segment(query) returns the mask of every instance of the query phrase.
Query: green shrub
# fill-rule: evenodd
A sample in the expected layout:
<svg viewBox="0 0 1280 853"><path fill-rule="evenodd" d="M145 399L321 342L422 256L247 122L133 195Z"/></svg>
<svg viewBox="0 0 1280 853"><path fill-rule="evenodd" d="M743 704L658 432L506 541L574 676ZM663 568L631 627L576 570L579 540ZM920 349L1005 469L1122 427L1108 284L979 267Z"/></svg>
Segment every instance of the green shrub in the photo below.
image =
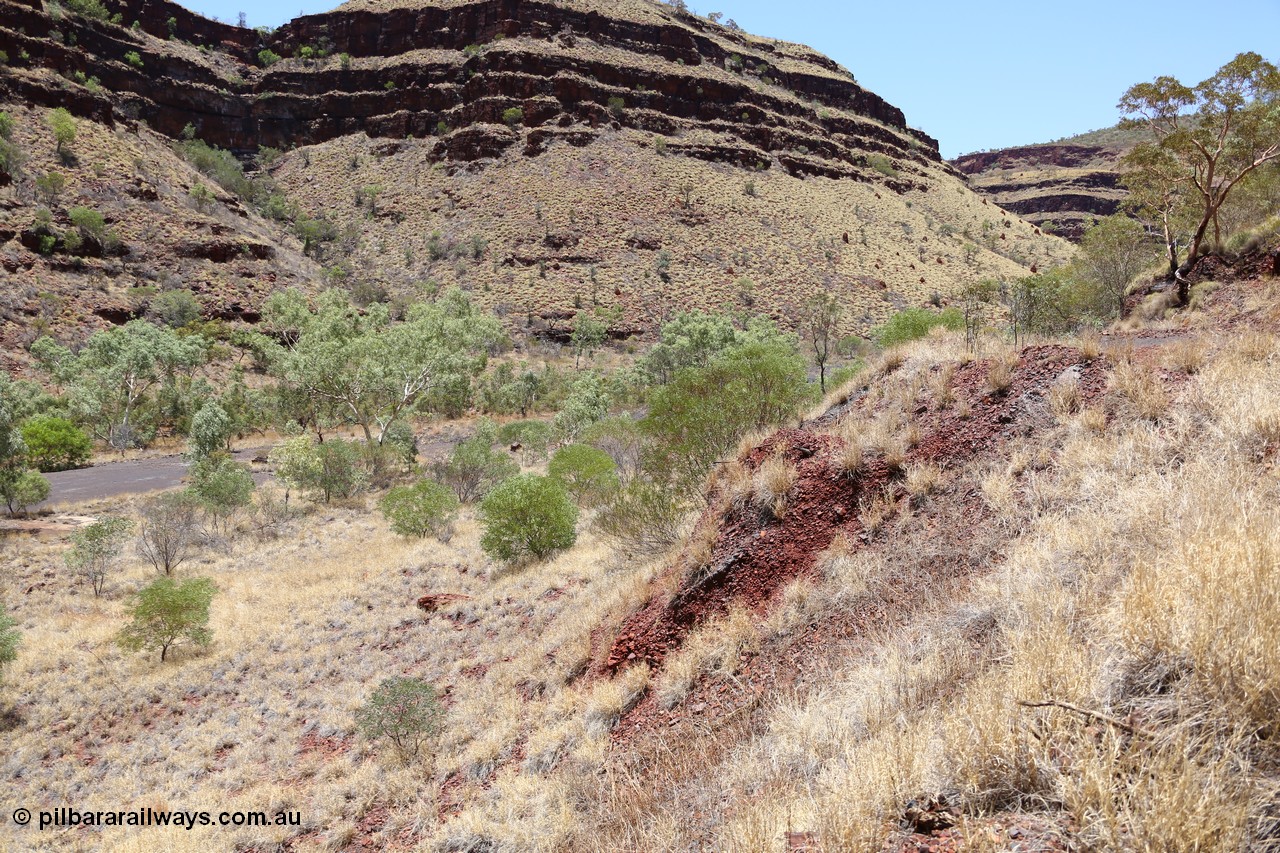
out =
<svg viewBox="0 0 1280 853"><path fill-rule="evenodd" d="M162 663L173 645L188 643L199 646L207 646L213 638L208 626L210 604L218 589L209 578L196 578L177 583L172 578L164 577L156 580L138 592L129 611L131 622L117 635L117 643L126 651L160 650Z"/></svg>
<svg viewBox="0 0 1280 853"><path fill-rule="evenodd" d="M140 55L137 51L129 51L124 54L124 59L126 63L135 68L140 69L144 68L144 63Z"/></svg>
<svg viewBox="0 0 1280 853"><path fill-rule="evenodd" d="M64 5L79 15L97 20L108 20L110 16L108 10L100 0L64 0Z"/></svg>
<svg viewBox="0 0 1280 853"><path fill-rule="evenodd" d="M89 437L78 427L67 419L55 416L39 416L26 421L21 428L22 437L27 447L30 464L41 472L61 471L84 466L89 460L92 448Z"/></svg>
<svg viewBox="0 0 1280 853"><path fill-rule="evenodd" d="M172 290L160 294L151 301L148 308L149 315L164 325L175 329L184 327L200 318L200 304L188 290Z"/></svg>
<svg viewBox="0 0 1280 853"><path fill-rule="evenodd" d="M523 119L523 110L518 107L512 107L505 110L502 114L502 118L505 124L513 128L519 125Z"/></svg>
<svg viewBox="0 0 1280 853"><path fill-rule="evenodd" d="M221 525L223 534L229 532L232 518L238 510L249 505L256 484L248 468L225 457L215 458L205 457L191 466L191 492L209 516L215 530Z"/></svg>
<svg viewBox="0 0 1280 853"><path fill-rule="evenodd" d="M439 536L447 527L457 510L459 502L451 490L431 480L423 480L413 486L401 486L391 489L380 502L379 507L394 533L409 538L420 538L430 535Z"/></svg>
<svg viewBox="0 0 1280 853"><path fill-rule="evenodd" d="M481 502L480 513L485 527L480 546L493 558L506 561L516 561L529 556L542 559L559 550L572 546L576 538L577 510L560 483L554 479L524 473L494 487Z"/></svg>
<svg viewBox="0 0 1280 853"><path fill-rule="evenodd" d="M264 49L258 52L258 59L261 67L268 68L281 60L282 57L277 53L269 49Z"/></svg>
<svg viewBox="0 0 1280 853"><path fill-rule="evenodd" d="M866 165L875 171L889 177L897 177L899 173L894 167L889 157L883 154L876 153L866 155Z"/></svg>
<svg viewBox="0 0 1280 853"><path fill-rule="evenodd" d="M303 242L303 253L318 258L322 253L323 246L337 238L338 234L337 226L330 220L323 215L317 218L303 216L298 218L294 224L295 233Z"/></svg>
<svg viewBox="0 0 1280 853"><path fill-rule="evenodd" d="M573 499L581 505L590 506L602 502L615 492L619 486L617 467L612 458L602 450L584 445L570 445L561 448L553 455L548 465L548 475L562 484Z"/></svg>
<svg viewBox="0 0 1280 853"><path fill-rule="evenodd" d="M252 182L245 176L242 164L228 151L209 145L202 140L194 138L194 129L189 124L183 135L184 139L178 145L179 152L195 169L213 180L225 189L247 200L252 200L254 196L254 188Z"/></svg>
<svg viewBox="0 0 1280 853"><path fill-rule="evenodd" d="M188 196L196 207L197 210L203 213L209 211L216 201L216 194L202 183L193 186L189 191Z"/></svg>
<svg viewBox="0 0 1280 853"><path fill-rule="evenodd" d="M407 421L397 420L388 425L382 436L382 446L392 459L402 464L406 473L412 471L417 462L418 444L417 437L412 427Z"/></svg>
<svg viewBox="0 0 1280 853"><path fill-rule="evenodd" d="M894 315L873 333L881 346L887 348L924 337L934 328L939 326L951 330L962 330L964 326L964 317L958 309L950 308L937 312L922 308L908 308Z"/></svg>
<svg viewBox="0 0 1280 853"><path fill-rule="evenodd" d="M365 473L360 466L361 456L358 442L338 439L332 439L316 446L316 454L319 464L319 477L317 485L327 504L333 497L348 498L356 494L365 484Z"/></svg>
<svg viewBox="0 0 1280 853"><path fill-rule="evenodd" d="M540 461L546 458L551 440L552 432L551 424L545 421L532 420L510 422L502 426L498 433L498 440L505 446L520 445L523 461Z"/></svg>
<svg viewBox="0 0 1280 853"><path fill-rule="evenodd" d="M12 139L14 124L13 118L8 112L0 111L0 175L11 175L20 165L22 159L22 153L18 146Z"/></svg>
<svg viewBox="0 0 1280 853"><path fill-rule="evenodd" d="M625 102L623 98L619 96L613 96L608 99L607 104L609 112L616 118L621 118L625 110Z"/></svg>
<svg viewBox="0 0 1280 853"><path fill-rule="evenodd" d="M106 230L105 217L99 212L91 208L83 206L75 206L70 209L69 217L73 225L80 229L84 236L91 237L100 242L104 241Z"/></svg>
<svg viewBox="0 0 1280 853"><path fill-rule="evenodd" d="M96 597L101 594L108 574L121 553L133 526L130 520L119 517L105 517L71 534L71 547L64 556L67 567L90 584Z"/></svg>
<svg viewBox="0 0 1280 853"><path fill-rule="evenodd" d="M608 390L602 377L592 371L582 375L574 382L559 411L553 419L554 433L561 439L567 441L575 441L581 433L591 425L605 417L608 413L610 400Z"/></svg>
<svg viewBox="0 0 1280 853"><path fill-rule="evenodd" d="M357 727L368 739L389 741L403 760L418 754L423 744L438 733L443 715L443 710L434 687L422 679L410 677L393 677L384 680L354 716Z"/></svg>
<svg viewBox="0 0 1280 853"><path fill-rule="evenodd" d="M680 540L686 507L675 490L647 478L637 477L617 491L596 517L594 526L597 531L630 554L655 554L664 551Z"/></svg>
<svg viewBox="0 0 1280 853"><path fill-rule="evenodd" d="M629 481L639 473L643 457L644 437L637 420L629 415L620 415L604 419L592 425L582 433L582 441L606 453L615 464L620 480Z"/></svg>
<svg viewBox="0 0 1280 853"><path fill-rule="evenodd" d="M38 472L31 470L25 470L14 475L0 478L0 498L4 499L11 516L23 512L29 507L44 501L50 493L50 482Z"/></svg>
<svg viewBox="0 0 1280 853"><path fill-rule="evenodd" d="M794 415L799 406L813 398L816 389L806 381L807 363L792 343L779 341L739 344L711 362L708 367L679 369L670 383L655 390L651 396L649 410L638 425L647 440L644 465L658 480L669 480L685 500L697 496L713 463L726 458L747 431L775 426Z"/></svg>
<svg viewBox="0 0 1280 853"><path fill-rule="evenodd" d="M476 433L470 438L457 445L448 460L434 465L433 470L436 478L452 489L460 502L470 503L483 495L498 484L519 473L519 466L504 453L493 449L497 434L496 426L487 419L482 419L477 426Z"/></svg>
<svg viewBox="0 0 1280 853"><path fill-rule="evenodd" d="M45 204L52 207L56 204L59 197L66 188L67 180L65 176L57 172L49 172L35 179L36 193Z"/></svg>

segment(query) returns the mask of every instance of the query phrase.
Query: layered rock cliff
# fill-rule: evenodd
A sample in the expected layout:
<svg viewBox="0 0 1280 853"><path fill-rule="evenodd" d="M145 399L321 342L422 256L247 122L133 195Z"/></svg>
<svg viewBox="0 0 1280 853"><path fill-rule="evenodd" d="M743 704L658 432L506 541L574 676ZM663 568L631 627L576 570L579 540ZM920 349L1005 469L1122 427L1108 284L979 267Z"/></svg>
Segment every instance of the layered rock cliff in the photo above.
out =
<svg viewBox="0 0 1280 853"><path fill-rule="evenodd" d="M964 155L950 161L951 165L967 176L971 187L1027 220L1074 241L1078 240L1090 221L1116 212L1127 194L1120 182L1120 161L1138 138L1133 132L1109 129L1054 143L1015 147Z"/></svg>
<svg viewBox="0 0 1280 853"><path fill-rule="evenodd" d="M357 285L372 298L411 297L453 283L519 323L551 329L582 307L617 308L620 331L644 331L679 307L730 308L785 317L818 288L833 291L848 301L850 331L864 330L900 307L943 299L975 276L1010 275L1065 255L1066 247L969 191L926 134L908 127L901 111L859 86L848 71L806 47L756 37L648 0L543 2L520 0L438 0L428 3L358 1L263 32L206 20L164 0L123 0L106 8L114 23L23 0L0 0L0 47L10 59L0 71L0 104L15 114L21 139L50 148L43 118L55 106L146 149L164 168L170 200L193 222L213 218L235 235L251 221L264 250L237 255L259 266L226 282L224 263L206 258L166 286L192 288L214 314L251 316L264 291L284 281ZM191 214L199 182L164 146L185 132L246 159L265 146L285 152L263 164L296 205L296 216L320 218L346 239L306 260L287 222L261 220L230 194ZM16 235L38 218L34 179L57 168L71 176L71 194L51 206L56 221L98 181L127 250L112 268L110 294L166 278L168 258L176 266L191 233L135 245L138 223L154 215L127 201L127 189L146 176L80 174L93 162L57 163L43 150L33 155L9 192ZM9 245L10 267L32 274L53 263ZM285 269L270 271L271 257L287 257ZM147 270L130 262L147 254ZM245 277L265 284L244 290Z"/></svg>

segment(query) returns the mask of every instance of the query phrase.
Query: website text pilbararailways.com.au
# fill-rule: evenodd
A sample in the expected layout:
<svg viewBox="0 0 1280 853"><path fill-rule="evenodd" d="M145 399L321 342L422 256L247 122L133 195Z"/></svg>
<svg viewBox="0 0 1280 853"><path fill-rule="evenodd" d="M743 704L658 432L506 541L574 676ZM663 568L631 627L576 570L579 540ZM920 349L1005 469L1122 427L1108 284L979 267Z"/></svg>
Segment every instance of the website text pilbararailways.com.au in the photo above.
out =
<svg viewBox="0 0 1280 853"><path fill-rule="evenodd" d="M296 827L301 825L301 813L297 811L211 811L157 810L149 807L129 810L87 810L70 807L58 807L50 809L33 811L25 808L17 808L12 815L13 822L20 826L34 825L37 830L65 829L71 827L176 827L189 830L199 827L268 827L279 826Z"/></svg>

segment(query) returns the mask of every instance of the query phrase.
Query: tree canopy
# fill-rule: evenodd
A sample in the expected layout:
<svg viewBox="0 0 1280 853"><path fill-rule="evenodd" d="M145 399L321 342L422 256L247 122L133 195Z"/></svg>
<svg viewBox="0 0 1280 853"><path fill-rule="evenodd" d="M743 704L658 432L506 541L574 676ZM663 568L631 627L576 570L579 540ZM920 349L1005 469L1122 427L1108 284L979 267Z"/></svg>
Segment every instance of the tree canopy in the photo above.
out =
<svg viewBox="0 0 1280 853"><path fill-rule="evenodd" d="M41 367L65 388L70 409L75 418L86 425L92 435L119 449L145 443L150 427L139 415L157 388L203 363L205 358L205 344L199 337L181 335L143 320L134 320L124 325L93 334L77 354L45 336L33 343L31 350Z"/></svg>
<svg viewBox="0 0 1280 853"><path fill-rule="evenodd" d="M1185 302L1189 285L1182 275L1202 252L1208 230L1212 225L1215 243L1221 244L1219 212L1233 191L1265 164L1280 157L1280 69L1256 53L1240 53L1209 78L1191 87L1170 76L1161 76L1151 82L1134 85L1123 95L1117 107L1125 117L1121 126L1148 128L1152 139L1135 147L1125 160L1130 173L1128 181L1137 208L1151 219L1159 221L1164 234L1172 275L1179 280L1179 297ZM1177 225L1180 216L1186 217L1188 246L1185 263L1178 265L1178 242L1183 233Z"/></svg>
<svg viewBox="0 0 1280 853"><path fill-rule="evenodd" d="M362 313L351 305L345 292L333 289L322 294L314 311L297 290L276 294L267 302L265 319L284 343L274 362L277 374L289 384L328 406L334 414L360 426L368 442L381 444L391 423L428 397L432 391L464 378L468 382L484 368L487 352L502 337L498 319L475 308L461 291L453 288L436 301L413 306L404 322L393 322L385 305L372 304Z"/></svg>

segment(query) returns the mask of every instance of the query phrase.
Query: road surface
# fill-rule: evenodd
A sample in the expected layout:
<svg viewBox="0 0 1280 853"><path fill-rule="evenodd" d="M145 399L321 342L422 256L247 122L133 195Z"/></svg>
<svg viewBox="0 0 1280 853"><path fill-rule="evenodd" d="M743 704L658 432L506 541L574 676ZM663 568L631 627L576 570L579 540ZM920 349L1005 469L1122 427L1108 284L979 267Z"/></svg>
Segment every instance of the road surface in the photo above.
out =
<svg viewBox="0 0 1280 853"><path fill-rule="evenodd" d="M175 455L154 458L103 463L92 467L45 474L51 485L49 498L32 510L58 504L87 502L123 495L141 493L180 487L189 467L188 461L183 456ZM256 456L267 452L267 448L255 448L238 451L233 455L238 461L247 462ZM264 480L266 475L257 475L255 479Z"/></svg>

